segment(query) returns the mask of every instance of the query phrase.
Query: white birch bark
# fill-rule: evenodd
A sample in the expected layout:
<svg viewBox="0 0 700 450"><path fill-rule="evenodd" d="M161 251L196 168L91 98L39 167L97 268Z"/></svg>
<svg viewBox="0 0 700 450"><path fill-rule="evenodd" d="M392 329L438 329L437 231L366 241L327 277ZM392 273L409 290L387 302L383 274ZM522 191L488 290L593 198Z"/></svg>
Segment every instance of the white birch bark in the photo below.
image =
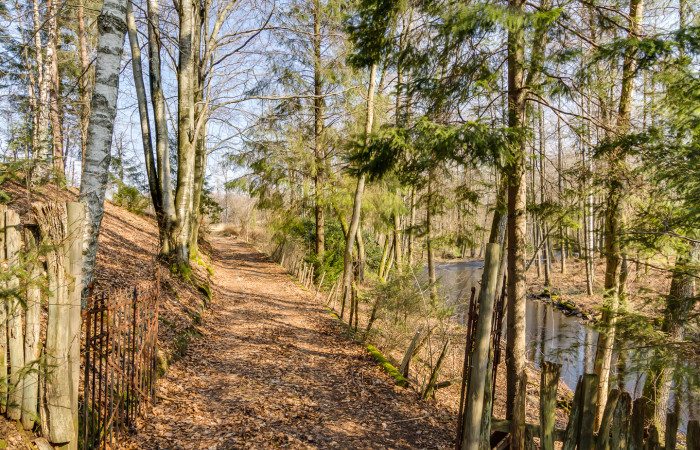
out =
<svg viewBox="0 0 700 450"><path fill-rule="evenodd" d="M97 54L95 66L95 84L91 104L91 114L88 130L88 140L82 174L80 193L80 201L86 205L87 229L87 252L83 263L84 287L93 280L95 260L101 223L104 212L104 201L108 180L111 155L110 150L117 103L119 76L119 69L127 27L126 22L127 0L105 0L102 11L98 19L98 33Z"/></svg>

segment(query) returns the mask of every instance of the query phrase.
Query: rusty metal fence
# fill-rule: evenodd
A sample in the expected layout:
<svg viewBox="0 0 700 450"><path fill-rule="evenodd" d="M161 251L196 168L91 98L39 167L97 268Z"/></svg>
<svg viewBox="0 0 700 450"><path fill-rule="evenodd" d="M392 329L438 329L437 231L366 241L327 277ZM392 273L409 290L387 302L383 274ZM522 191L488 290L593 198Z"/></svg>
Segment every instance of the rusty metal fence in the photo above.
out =
<svg viewBox="0 0 700 450"><path fill-rule="evenodd" d="M113 448L121 435L132 427L138 415L142 413L144 405L153 401L155 396L156 366L156 350L158 331L158 304L160 284L160 276L156 270L155 280L151 283L124 290L109 292L91 292L88 301L88 306L84 313L85 332L84 351L84 375L82 385L83 399L81 415L81 437L83 449Z"/></svg>

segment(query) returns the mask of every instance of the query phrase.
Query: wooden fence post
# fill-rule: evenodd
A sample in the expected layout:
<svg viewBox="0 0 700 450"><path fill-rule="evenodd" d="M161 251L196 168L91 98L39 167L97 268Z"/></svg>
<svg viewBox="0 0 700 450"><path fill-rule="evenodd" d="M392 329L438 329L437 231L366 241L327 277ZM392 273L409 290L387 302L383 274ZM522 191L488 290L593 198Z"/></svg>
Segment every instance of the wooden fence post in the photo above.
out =
<svg viewBox="0 0 700 450"><path fill-rule="evenodd" d="M569 420L565 432L565 436L562 447L562 450L575 450L577 443L580 427L580 418L582 411L583 385L582 381L579 377L575 391L569 415Z"/></svg>
<svg viewBox="0 0 700 450"><path fill-rule="evenodd" d="M8 389L7 382L8 378L7 344L7 306L5 301L0 302L0 414L4 414L6 411ZM6 206L0 204L0 259L4 261L6 259L5 246L5 216Z"/></svg>
<svg viewBox="0 0 700 450"><path fill-rule="evenodd" d="M43 400L41 407L41 415L43 434L52 444L67 444L74 440L75 434L73 423L71 379L72 375L69 363L70 335L70 306L65 278L66 261L63 247L66 236L66 214L63 205L35 203L32 206L38 222L44 242L50 249L46 255L49 288L47 328L45 349L48 365L51 369L45 374Z"/></svg>
<svg viewBox="0 0 700 450"><path fill-rule="evenodd" d="M686 442L687 444L687 450L700 450L700 423L696 420L690 420L688 423Z"/></svg>
<svg viewBox="0 0 700 450"><path fill-rule="evenodd" d="M643 450L644 446L644 428L645 416L647 405L647 399L643 398L634 399L629 431L628 436L628 450Z"/></svg>
<svg viewBox="0 0 700 450"><path fill-rule="evenodd" d="M556 398L559 379L561 371L561 365L553 363L543 360L541 370L540 397L540 449L545 450L554 450L554 433L556 410Z"/></svg>
<svg viewBox="0 0 700 450"><path fill-rule="evenodd" d="M10 373L7 409L7 415L10 420L19 420L21 416L21 410L23 391L23 378L19 378L24 365L23 322L22 317L23 309L19 301L19 279L11 271L19 269L19 256L21 244L19 233L20 220L18 215L15 211L7 209L5 213L5 228L6 264L11 276L7 283L7 293L9 297L7 302L8 324L7 322Z"/></svg>
<svg viewBox="0 0 700 450"><path fill-rule="evenodd" d="M612 427L612 432L610 444L610 450L623 450L627 449L628 436L630 420L631 404L631 398L630 394L626 392L622 392L616 406L613 414Z"/></svg>
<svg viewBox="0 0 700 450"><path fill-rule="evenodd" d="M429 381L422 394L421 398L425 399L430 398L434 396L436 382L444 359L447 353L450 342L449 336L445 343L441 353L437 361L435 366L432 371L430 376Z"/></svg>
<svg viewBox="0 0 700 450"><path fill-rule="evenodd" d="M26 295L26 303L24 349L25 364L31 369L26 375L24 381L24 388L22 404L22 414L21 421L24 428L30 430L39 422L38 411L39 376L38 371L39 367L41 327L40 317L41 311L41 290L39 286L43 273L38 257L38 250L34 236L29 230L25 230L25 246L28 257L27 262L31 264L30 279L25 283Z"/></svg>
<svg viewBox="0 0 700 450"><path fill-rule="evenodd" d="M68 356L71 373L71 400L73 419L73 426L75 431L74 438L71 444L71 448L77 448L77 438L79 431L78 399L79 395L81 335L82 325L81 317L82 291L83 246L85 231L85 205L78 202L66 202L67 220L67 230L68 234L65 243L66 264L65 268L66 276L70 323L69 348Z"/></svg>
<svg viewBox="0 0 700 450"><path fill-rule="evenodd" d="M673 412L669 412L666 419L665 434L665 450L675 450L677 442L678 418L677 414Z"/></svg>
<svg viewBox="0 0 700 450"><path fill-rule="evenodd" d="M581 423L579 433L578 448L587 450L593 448L593 441L595 421L595 415L597 399L597 393L598 377L594 374L584 374L583 379L583 385L582 408L580 419Z"/></svg>
<svg viewBox="0 0 700 450"><path fill-rule="evenodd" d="M602 417L596 445L596 450L607 450L610 437L610 432L612 424L613 415L620 397L620 391L614 388L609 394L607 402Z"/></svg>
<svg viewBox="0 0 700 450"><path fill-rule="evenodd" d="M645 446L645 450L660 450L660 446L659 433L657 428L655 424L651 424L649 428L648 437Z"/></svg>
<svg viewBox="0 0 700 450"><path fill-rule="evenodd" d="M411 359L413 356L419 338L423 329L422 325L416 332L404 356L401 364L399 368L399 371L404 378L408 378L409 368Z"/></svg>
<svg viewBox="0 0 700 450"><path fill-rule="evenodd" d="M463 414L464 426L462 449L467 450L478 450L480 440L485 381L485 377L488 367L493 312L496 293L500 255L500 245L493 243L487 244L481 292L479 296L480 300L480 312L474 342L474 347L472 351L470 374L465 410L468 414Z"/></svg>

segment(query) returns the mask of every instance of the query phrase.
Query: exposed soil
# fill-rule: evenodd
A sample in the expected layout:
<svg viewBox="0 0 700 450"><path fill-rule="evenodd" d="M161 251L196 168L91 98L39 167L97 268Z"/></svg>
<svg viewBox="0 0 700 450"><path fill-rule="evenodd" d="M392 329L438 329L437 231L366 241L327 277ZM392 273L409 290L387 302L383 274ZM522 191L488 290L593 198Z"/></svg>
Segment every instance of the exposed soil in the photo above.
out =
<svg viewBox="0 0 700 450"><path fill-rule="evenodd" d="M420 402L413 390L396 387L390 377L377 365L364 348L344 335L344 328L281 268L249 245L226 237L214 237L212 242L214 300L202 317L202 324L196 328L203 338L194 339L182 360L173 365L157 386L162 397L126 444L126 448L166 448L201 449L286 447L291 448L447 448L453 445L454 416L436 409L433 402Z"/></svg>

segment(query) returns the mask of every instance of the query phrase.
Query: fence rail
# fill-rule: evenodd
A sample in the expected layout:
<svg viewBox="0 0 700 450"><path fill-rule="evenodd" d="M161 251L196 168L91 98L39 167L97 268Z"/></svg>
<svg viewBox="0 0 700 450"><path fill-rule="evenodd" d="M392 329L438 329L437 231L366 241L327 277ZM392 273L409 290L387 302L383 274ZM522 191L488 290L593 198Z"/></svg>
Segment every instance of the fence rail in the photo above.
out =
<svg viewBox="0 0 700 450"><path fill-rule="evenodd" d="M158 329L159 274L156 270L155 282L136 287L132 290L91 294L84 316L85 328L82 427L82 448L87 449L106 448L118 441L120 436L132 426L138 415L142 413L144 404L153 401L155 397L156 365L156 349Z"/></svg>

